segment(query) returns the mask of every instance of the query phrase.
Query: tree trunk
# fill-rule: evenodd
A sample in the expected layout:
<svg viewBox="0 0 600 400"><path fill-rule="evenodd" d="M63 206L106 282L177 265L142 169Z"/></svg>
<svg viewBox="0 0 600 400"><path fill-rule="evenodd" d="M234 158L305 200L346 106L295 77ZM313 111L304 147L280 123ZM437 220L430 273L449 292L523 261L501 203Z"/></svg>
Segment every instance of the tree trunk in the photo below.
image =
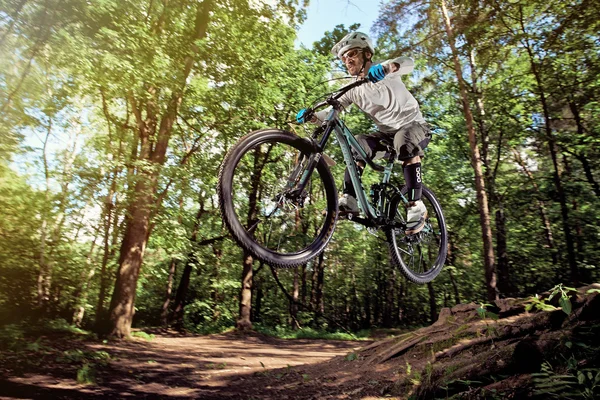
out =
<svg viewBox="0 0 600 400"><path fill-rule="evenodd" d="M198 247L197 238L203 215L206 213L205 208L205 203L203 197L199 196L198 200L199 204L199 208L196 214L193 228L189 239L190 245L190 250L187 255L185 264L177 290L173 306L173 310L169 322L175 325L179 329L183 328L183 323L185 299L190 282L191 273L197 257L195 255Z"/></svg>
<svg viewBox="0 0 600 400"><path fill-rule="evenodd" d="M516 161L523 170L529 179L533 187L538 200L536 200L542 222L542 226L544 227L544 236L546 240L546 246L550 249L553 265L558 265L558 253L553 238L553 234L551 224L546 209L545 203L541 200L542 195L533 174L529 170L517 150L513 148L512 151Z"/></svg>
<svg viewBox="0 0 600 400"><path fill-rule="evenodd" d="M382 304L383 308L383 326L387 328L391 328L393 326L394 318L393 314L395 293L394 294L395 278L393 275L391 279L382 279L382 288L384 292L384 296L385 302ZM389 273L386 270L382 277L386 277Z"/></svg>
<svg viewBox="0 0 600 400"><path fill-rule="evenodd" d="M351 283L352 287L351 290L352 294L351 307L350 323L349 325L352 329L356 329L360 326L361 314L361 310L357 287L355 274L354 273L354 269L352 269L351 276ZM389 307L393 307L393 300Z"/></svg>
<svg viewBox="0 0 600 400"><path fill-rule="evenodd" d="M483 98L483 92L479 84L475 49L470 49L469 56L473 93L475 100L475 106L477 113L476 117L477 125L481 139L481 155L485 186L489 194L490 214L493 212L493 208L496 208L495 216L496 230L496 250L495 252L497 259L498 292L505 295L510 291L509 273L508 269L509 265L506 248L506 226L505 222L506 218L503 207L502 200L496 189L496 173L500 160L500 149L502 142L502 131L500 131L497 150L498 158L495 168L493 169L490 154L490 137L485 120L485 108Z"/></svg>
<svg viewBox="0 0 600 400"><path fill-rule="evenodd" d="M318 261L314 267L313 274L313 279L311 297L311 303L312 309L324 313L323 291L324 283L324 252L318 256Z"/></svg>
<svg viewBox="0 0 600 400"><path fill-rule="evenodd" d="M253 258L249 253L244 250L243 255L242 265L241 288L239 300L239 314L236 323L236 328L243 331L252 329L251 315L252 303ZM253 154L253 170L251 178L251 187L248 195L249 201L249 205L247 217L247 226L252 226L256 218L256 213L258 194L260 187L260 180L264 163L268 156L268 152L265 156L261 164L261 153L260 148L256 148Z"/></svg>
<svg viewBox="0 0 600 400"><path fill-rule="evenodd" d="M137 284L147 240L147 231L152 203L152 188L157 179L149 173L144 173L135 187L136 198L129 209L129 216L120 251L119 268L110 306L111 335L119 338L130 337L130 331L135 311L134 307Z"/></svg>
<svg viewBox="0 0 600 400"><path fill-rule="evenodd" d="M72 320L72 324L80 328L81 326L85 312L85 306L87 302L87 298L88 294L90 281L94 275L96 268L92 260L98 236L100 229L100 225L95 229L95 233L90 250L87 255L85 265L86 268L81 271L79 286L74 296L75 304Z"/></svg>
<svg viewBox="0 0 600 400"><path fill-rule="evenodd" d="M64 158L60 163L63 168L59 182L60 188L60 197L58 203L56 216L52 216L52 203L50 174L47 156L48 142L52 133L53 125L51 118L46 130L46 136L44 141L42 154L45 183L46 187L44 193L46 209L42 210L42 222L40 235L39 262L40 267L38 275L37 286L38 304L43 310L48 311L51 301L51 288L54 263L53 253L57 249L56 245L60 240L66 217L66 210L68 206L69 186L72 176L71 172L75 158L77 142L77 136L73 140L72 147L64 153ZM48 248L49 243L54 245ZM55 305L59 303L54 302Z"/></svg>
<svg viewBox="0 0 600 400"><path fill-rule="evenodd" d="M95 319L96 330L102 331L102 325L106 318L104 307L109 280L107 272L107 267L109 259L114 255L114 244L116 236L114 231L112 236L113 242L111 247L111 223L113 219L113 211L114 207L113 200L114 194L116 190L116 181L118 173L115 169L113 176L108 195L106 196L104 206L102 218L104 222L103 255L100 273L100 282L99 293L96 308L96 321ZM115 225L114 227L115 231L117 230ZM115 222L118 218L114 218Z"/></svg>
<svg viewBox="0 0 600 400"><path fill-rule="evenodd" d="M381 302L382 296L381 273L382 272L378 269L375 275L375 279L376 289L374 295L375 299L374 304L374 308L373 312L374 316L374 324L380 325L382 321L382 306L381 308L382 300Z"/></svg>
<svg viewBox="0 0 600 400"><path fill-rule="evenodd" d="M300 290L299 285L299 272L297 266L294 270L293 289L292 294L292 298L290 304L290 325L293 330L298 330L300 327L298 320L298 303Z"/></svg>
<svg viewBox="0 0 600 400"><path fill-rule="evenodd" d="M577 258L577 262L580 264L584 264L584 253L583 234L583 230L581 226L581 222L579 218L574 218L570 223L574 226L575 236L575 242ZM569 179L573 177L571 166L567 156L563 152L562 157L565 170L565 174ZM571 200L572 209L576 215L578 214L579 206L577 199L574 196ZM582 272L578 272L580 273L579 277L583 282L587 282L589 277L585 275L585 270Z"/></svg>
<svg viewBox="0 0 600 400"><path fill-rule="evenodd" d="M448 237L449 237L448 244L447 263L452 267L456 268L456 254L457 250L454 238L452 232L449 232ZM452 271L452 269L448 269L450 277L450 279L453 289L455 300L455 304L460 304L460 299L458 287L456 280Z"/></svg>
<svg viewBox="0 0 600 400"><path fill-rule="evenodd" d="M164 164L172 129L182 100L185 86L195 61L194 57L199 51L195 41L205 37L213 2L208 0L197 5L194 35L191 45L190 55L186 57L180 77L179 87L174 89L158 126L156 112L159 108L157 104L158 95L156 89L149 85L146 90L150 97L146 104L146 119L142 119L142 113L132 92L129 96L133 112L136 118L141 151L138 159L145 161L149 166L142 167L134 191L133 198L128 209L128 217L120 254L118 272L110 308L111 336L120 337L129 337L133 318L137 283L142 264L145 247L148 239L151 212L154 205L160 167Z"/></svg>
<svg viewBox="0 0 600 400"><path fill-rule="evenodd" d="M364 310L364 315L361 326L363 329L367 329L371 327L371 299L370 292L366 291L363 296Z"/></svg>
<svg viewBox="0 0 600 400"><path fill-rule="evenodd" d="M49 299L49 270L48 261L46 257L46 244L48 233L48 222L50 210L46 208L42 213L41 217L42 217L40 233L39 261L39 269L37 281L37 297L38 307L43 308ZM46 187L44 197L44 207L49 207L51 203L50 200L50 179L47 155L48 142L52 131L52 120L50 119L47 128L46 136L43 144L42 153L42 157Z"/></svg>
<svg viewBox="0 0 600 400"><path fill-rule="evenodd" d="M194 250L193 250L188 253L187 261L184 267L182 275L179 283L174 302L174 309L171 318L171 322L176 328L181 329L183 328L184 320L184 315L185 299L190 282L191 273L195 259Z"/></svg>
<svg viewBox="0 0 600 400"><path fill-rule="evenodd" d="M261 313L262 311L262 301L264 297L263 284L262 280L255 280L254 284L255 292L256 290L255 303L253 317L256 322L262 322L262 317Z"/></svg>
<svg viewBox="0 0 600 400"><path fill-rule="evenodd" d="M593 176L592 169L589 163L588 159L583 152L578 154L575 154L575 156L581 163L584 169L585 175L588 181L591 186L596 197L600 197L600 186ZM585 137L585 131L582 119L578 107L573 100L569 102L569 107L574 117L576 124L578 137L582 138Z"/></svg>
<svg viewBox="0 0 600 400"><path fill-rule="evenodd" d="M550 111L547 99L542 77L535 59L534 53L528 40L523 38L522 42L526 50L529 57L531 72L534 76L537 86L539 99L541 104L544 117L544 130L549 152L551 157L553 168L553 181L559 198L563 228L567 245L568 261L570 269L571 278L571 282L574 286L579 284L578 268L575 254L574 243L569 222L569 214L565 191L562 185L559 166L558 162L556 140L552 131ZM521 21L522 33L526 34L523 21Z"/></svg>
<svg viewBox="0 0 600 400"><path fill-rule="evenodd" d="M307 292L307 264L303 264L301 270L301 302L302 304L306 304Z"/></svg>
<svg viewBox="0 0 600 400"><path fill-rule="evenodd" d="M239 309L239 316L236 324L236 328L243 331L252 330L251 313L252 300L253 262L253 257L244 251L243 262L242 279L241 277L242 285L240 294Z"/></svg>
<svg viewBox="0 0 600 400"><path fill-rule="evenodd" d="M438 314L434 288L432 283L431 282L427 283L427 284L429 296L430 314L430 319L431 323L434 323L437 319Z"/></svg>
<svg viewBox="0 0 600 400"><path fill-rule="evenodd" d="M197 215L197 226L196 224L190 240L193 249L188 253L187 258L177 290L173 306L173 311L169 319L169 323L173 324L176 328L181 329L183 328L184 320L184 312L186 295L190 284L191 274L193 267L197 262L196 253L200 247L213 244L224 239L227 235L206 239L199 242L196 241L196 236L198 232L198 228L200 223L200 217L202 214L202 210L200 210ZM217 292L213 290L211 295L216 301ZM220 257L220 253L217 249L215 256ZM213 312L213 319L216 315ZM218 274L216 270L214 274Z"/></svg>
<svg viewBox="0 0 600 400"><path fill-rule="evenodd" d="M171 299L174 278L176 271L176 267L177 263L175 259L173 258L170 263L167 284L165 294L165 299L161 308L161 323L164 327L168 325L169 307Z"/></svg>
<svg viewBox="0 0 600 400"><path fill-rule="evenodd" d="M213 246L213 254L215 255L216 261L212 271L211 292L211 297L213 308L213 314L212 316L213 322L218 320L221 315L220 309L219 305L221 301L221 296L218 287L217 282L219 282L219 271L221 267L222 249L214 245Z"/></svg>
<svg viewBox="0 0 600 400"><path fill-rule="evenodd" d="M496 251L498 259L498 276L499 274L498 284L499 292L506 297L510 297L512 294L512 285L510 281L509 263L507 250L506 217L504 211L504 207L502 203L499 203L496 212Z"/></svg>
<svg viewBox="0 0 600 400"><path fill-rule="evenodd" d="M588 159L584 154L576 154L575 156L581 163L587 180L591 187L596 197L600 197L600 186L593 176L592 169Z"/></svg>
<svg viewBox="0 0 600 400"><path fill-rule="evenodd" d="M471 153L471 162L475 176L475 184L480 216L480 221L482 232L485 278L488 300L492 301L498 298L496 273L490 217L488 202L482 170L481 159L474 127L473 117L469 103L469 99L465 82L463 78L462 67L459 59L459 55L455 45L455 39L447 9L445 0L440 1L445 27L448 38L448 42L452 52L455 72L459 85L464 115L466 122Z"/></svg>
<svg viewBox="0 0 600 400"><path fill-rule="evenodd" d="M169 266L167 283L165 293L165 299L161 308L161 315L160 317L162 326L167 326L169 322L169 307L171 300L172 291L175 273L176 273L177 261L175 258L172 258ZM179 211L177 221L180 226L183 222L184 204L184 197L182 194L179 199ZM182 183L183 186L186 186L186 180L184 179Z"/></svg>

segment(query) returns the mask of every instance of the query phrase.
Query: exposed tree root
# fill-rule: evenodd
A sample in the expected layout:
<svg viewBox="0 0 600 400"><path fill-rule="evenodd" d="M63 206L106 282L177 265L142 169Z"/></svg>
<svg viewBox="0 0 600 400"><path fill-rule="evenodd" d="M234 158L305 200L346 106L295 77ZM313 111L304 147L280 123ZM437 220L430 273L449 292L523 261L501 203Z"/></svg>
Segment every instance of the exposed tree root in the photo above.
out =
<svg viewBox="0 0 600 400"><path fill-rule="evenodd" d="M541 364L569 350L577 329L599 331L600 307L600 295L591 289L600 289L600 284L595 284L582 288L571 297L572 310L569 315L560 308L558 295L546 302L556 307L553 311L525 310L531 299L504 299L498 301L484 313L477 304L468 304L442 310L438 321L429 327L371 344L360 351L365 366L385 368L395 364L400 378L393 386L392 393L403 398L410 395L420 399L444 398L459 394L461 398L485 398L486 390L503 390L514 398L531 394L531 373L540 371ZM590 356L596 363L600 357L596 354ZM548 292L539 297L545 300L550 296ZM582 365L589 365L589 360ZM495 315L499 318L488 318Z"/></svg>

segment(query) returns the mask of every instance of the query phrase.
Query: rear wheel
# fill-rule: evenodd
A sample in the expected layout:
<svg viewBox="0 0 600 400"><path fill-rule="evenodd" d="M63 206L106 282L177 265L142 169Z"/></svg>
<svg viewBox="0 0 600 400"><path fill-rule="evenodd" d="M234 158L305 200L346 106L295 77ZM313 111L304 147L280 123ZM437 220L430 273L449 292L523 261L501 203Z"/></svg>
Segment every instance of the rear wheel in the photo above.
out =
<svg viewBox="0 0 600 400"><path fill-rule="evenodd" d="M256 258L276 267L291 267L304 264L322 252L332 236L336 221L337 209L337 198L334 180L324 160L314 153L310 142L288 132L279 130L263 130L250 133L241 139L227 154L220 169L218 190L220 210L225 223L237 243ZM299 187L302 181L306 182L305 187ZM311 165L315 166L311 174Z"/></svg>
<svg viewBox="0 0 600 400"><path fill-rule="evenodd" d="M422 199L428 211L428 217L422 231L413 235L406 235L404 232L406 224L406 210L403 196L397 195L391 200L389 216L394 222L394 226L386 231L386 234L392 261L410 281L420 284L431 282L441 271L447 255L447 230L441 207L431 190L423 185ZM406 188L402 187L401 193L406 195Z"/></svg>

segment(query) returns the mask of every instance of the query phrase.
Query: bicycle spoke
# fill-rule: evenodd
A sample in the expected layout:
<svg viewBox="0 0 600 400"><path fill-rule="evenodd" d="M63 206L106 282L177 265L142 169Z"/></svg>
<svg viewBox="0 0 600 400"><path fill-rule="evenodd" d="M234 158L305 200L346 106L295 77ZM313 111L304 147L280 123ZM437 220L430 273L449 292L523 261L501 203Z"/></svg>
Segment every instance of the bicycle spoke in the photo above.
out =
<svg viewBox="0 0 600 400"><path fill-rule="evenodd" d="M253 222L245 224L246 230L260 246L282 254L295 253L302 250L312 242L307 238L308 232L319 235L328 213L323 214L320 210L327 209L326 195L327 191L317 169L309 177L305 187L301 191L296 186L305 173L309 159L297 149L284 143L271 143L267 146L257 146L247 152L238 164L239 174L234 176L232 195L237 199L236 214L240 220L246 218Z"/></svg>
<svg viewBox="0 0 600 400"><path fill-rule="evenodd" d="M407 236L404 232L404 214L405 210L400 199L396 199L396 203L390 211L394 213L393 226L400 226L403 228L395 228L389 231L388 238L393 261L410 280L417 283L428 283L438 274L442 267L445 259L447 241L444 221L438 203L427 188L422 199L428 211L429 215L423 228L419 233Z"/></svg>

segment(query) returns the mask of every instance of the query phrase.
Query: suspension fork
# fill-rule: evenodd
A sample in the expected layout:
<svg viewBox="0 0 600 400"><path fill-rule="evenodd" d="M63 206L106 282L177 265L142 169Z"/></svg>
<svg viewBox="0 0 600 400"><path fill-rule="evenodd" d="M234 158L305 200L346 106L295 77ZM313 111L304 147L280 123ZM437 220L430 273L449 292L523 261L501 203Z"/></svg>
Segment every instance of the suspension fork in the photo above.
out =
<svg viewBox="0 0 600 400"><path fill-rule="evenodd" d="M335 121L339 111L334 108L330 112L322 126L313 133L311 143L313 150L308 156L308 163L302 175L296 185L296 181L300 170L301 160L298 161L297 167L288 180L287 187L293 195L299 195L302 193L320 160L323 156L323 152L329 138L336 125ZM316 140L321 132L324 132L318 143Z"/></svg>

